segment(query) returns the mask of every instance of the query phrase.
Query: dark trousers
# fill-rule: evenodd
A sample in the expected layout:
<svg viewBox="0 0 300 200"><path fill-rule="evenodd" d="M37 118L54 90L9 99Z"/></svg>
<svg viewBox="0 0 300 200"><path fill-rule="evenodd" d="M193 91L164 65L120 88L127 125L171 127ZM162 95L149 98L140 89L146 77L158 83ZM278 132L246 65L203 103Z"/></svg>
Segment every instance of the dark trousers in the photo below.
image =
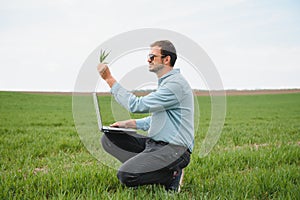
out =
<svg viewBox="0 0 300 200"><path fill-rule="evenodd" d="M187 166L190 161L190 152L184 147L159 141L155 141L148 137L139 134L117 133L105 133L101 140L103 148L110 154L115 157L123 163L118 171L117 176L121 183L125 184L127 186L132 187L149 184L159 184L168 187L171 183L174 172Z"/></svg>

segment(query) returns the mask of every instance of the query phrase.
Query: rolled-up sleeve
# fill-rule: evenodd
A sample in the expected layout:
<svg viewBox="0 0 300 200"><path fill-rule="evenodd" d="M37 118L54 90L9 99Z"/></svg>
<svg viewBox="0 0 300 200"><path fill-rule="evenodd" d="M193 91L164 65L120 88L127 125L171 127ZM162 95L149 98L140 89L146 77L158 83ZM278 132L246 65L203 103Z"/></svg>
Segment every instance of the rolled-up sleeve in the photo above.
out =
<svg viewBox="0 0 300 200"><path fill-rule="evenodd" d="M138 119L136 119L136 128L142 130L147 131L150 127L151 120L151 116L149 116L144 118Z"/></svg>

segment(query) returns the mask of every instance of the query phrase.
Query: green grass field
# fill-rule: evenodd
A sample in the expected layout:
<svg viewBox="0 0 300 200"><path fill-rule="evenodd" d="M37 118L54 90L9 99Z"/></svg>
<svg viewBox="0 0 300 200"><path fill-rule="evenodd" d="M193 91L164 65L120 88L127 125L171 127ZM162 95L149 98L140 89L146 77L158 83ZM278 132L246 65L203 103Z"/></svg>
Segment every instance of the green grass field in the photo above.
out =
<svg viewBox="0 0 300 200"><path fill-rule="evenodd" d="M227 113L226 120L220 140L208 157L200 158L197 153L197 149L201 146L202 139L207 130L210 119L210 104L209 97L198 97L201 115L199 128L196 134L196 150L192 155L191 164L186 168L184 185L180 194L174 194L165 192L164 188L159 186L144 186L135 190L126 188L119 183L116 177L116 171L102 164L90 155L82 143L75 129L72 113L72 96L62 95L36 94L29 94L9 92L0 92L0 199L300 199L300 94L232 96L227 96ZM104 104L110 102L110 97L100 97L100 101ZM113 117L106 117L105 123L113 123Z"/></svg>

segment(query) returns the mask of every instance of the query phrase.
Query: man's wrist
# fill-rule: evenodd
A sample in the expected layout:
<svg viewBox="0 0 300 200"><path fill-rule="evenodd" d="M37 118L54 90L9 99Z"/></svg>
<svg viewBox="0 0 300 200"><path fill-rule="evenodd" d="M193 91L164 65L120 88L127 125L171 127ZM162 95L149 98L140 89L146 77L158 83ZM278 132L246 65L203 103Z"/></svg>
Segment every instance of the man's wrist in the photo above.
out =
<svg viewBox="0 0 300 200"><path fill-rule="evenodd" d="M134 128L135 130L136 126L136 122L135 119L129 119L131 120L127 120L125 126L127 128Z"/></svg>
<svg viewBox="0 0 300 200"><path fill-rule="evenodd" d="M113 85L116 81L113 77L112 77L110 77L106 79L105 80L110 87L111 89Z"/></svg>

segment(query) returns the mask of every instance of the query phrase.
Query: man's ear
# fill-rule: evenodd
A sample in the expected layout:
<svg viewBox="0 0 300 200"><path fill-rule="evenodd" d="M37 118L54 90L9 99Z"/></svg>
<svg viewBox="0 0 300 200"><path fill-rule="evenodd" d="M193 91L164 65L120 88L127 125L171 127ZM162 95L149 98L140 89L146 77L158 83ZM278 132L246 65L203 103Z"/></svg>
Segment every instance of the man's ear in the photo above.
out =
<svg viewBox="0 0 300 200"><path fill-rule="evenodd" d="M170 66L171 57L169 55L164 58L164 63L165 65L169 65Z"/></svg>

